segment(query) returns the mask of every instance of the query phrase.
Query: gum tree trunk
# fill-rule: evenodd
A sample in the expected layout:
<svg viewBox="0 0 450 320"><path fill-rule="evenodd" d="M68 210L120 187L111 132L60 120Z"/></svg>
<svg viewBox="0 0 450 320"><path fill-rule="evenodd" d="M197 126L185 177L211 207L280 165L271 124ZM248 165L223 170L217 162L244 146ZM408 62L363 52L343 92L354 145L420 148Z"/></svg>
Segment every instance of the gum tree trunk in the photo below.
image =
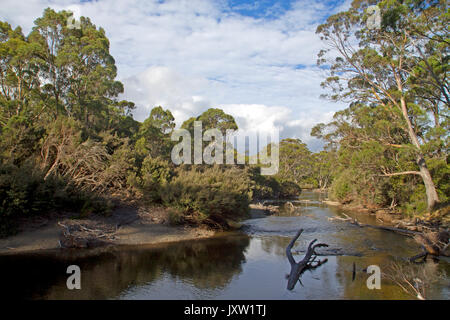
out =
<svg viewBox="0 0 450 320"><path fill-rule="evenodd" d="M407 123L409 136L412 143L417 149L417 155L416 162L419 167L420 175L422 178L425 186L427 199L427 205L429 210L432 210L439 201L439 198L433 181L429 170L427 166L423 155L421 151L419 142L416 134L413 128L407 112L407 106L404 97L401 97L401 107L402 113L404 118Z"/></svg>

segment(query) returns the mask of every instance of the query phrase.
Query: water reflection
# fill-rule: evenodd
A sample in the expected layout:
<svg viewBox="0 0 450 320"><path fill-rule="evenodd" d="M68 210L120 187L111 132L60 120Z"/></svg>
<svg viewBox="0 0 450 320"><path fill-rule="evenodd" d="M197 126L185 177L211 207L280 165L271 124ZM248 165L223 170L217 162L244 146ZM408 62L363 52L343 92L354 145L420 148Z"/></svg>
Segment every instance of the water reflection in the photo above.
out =
<svg viewBox="0 0 450 320"><path fill-rule="evenodd" d="M156 247L130 247L111 249L101 252L91 252L94 255L81 256L75 252L67 253L49 252L45 254L0 256L0 271L2 275L7 275L2 282L2 291L8 293L5 298L46 299L104 299L117 297L128 288L154 282L161 278L166 277L187 281L197 288L222 288L227 285L232 277L242 271L242 264L245 260L245 250L249 244L249 238L245 235L238 236L163 245ZM80 265L82 275L82 290L68 290L66 286L66 267L72 264ZM86 251L81 254L86 255Z"/></svg>
<svg viewBox="0 0 450 320"><path fill-rule="evenodd" d="M339 209L326 206L318 201L319 194L305 193L301 198L311 201L295 203L299 214L281 214L245 221L245 232L237 232L211 239L176 243L157 246L112 248L93 251L60 251L22 255L0 256L0 273L2 277L2 293L5 298L46 299L262 299L411 299L402 290L388 281L382 280L382 290L369 290L366 285L368 275L362 270L373 264L380 266L382 271L392 260L413 255L421 249L412 239L382 230L360 227L346 223L328 220L339 213ZM325 252L328 263L315 270L305 272L302 277L303 286L297 285L293 291L286 290L286 275L291 269L284 250L299 228L305 229L292 251L297 261L301 259L309 242L314 239L329 244L329 251ZM75 263L81 267L82 290L71 290L66 289L66 267ZM449 284L442 283L433 287L430 293L431 298L449 299ZM359 221L375 224L375 218L367 215L354 213ZM450 263L442 262L433 267L450 274ZM356 279L352 281L353 263L356 267Z"/></svg>

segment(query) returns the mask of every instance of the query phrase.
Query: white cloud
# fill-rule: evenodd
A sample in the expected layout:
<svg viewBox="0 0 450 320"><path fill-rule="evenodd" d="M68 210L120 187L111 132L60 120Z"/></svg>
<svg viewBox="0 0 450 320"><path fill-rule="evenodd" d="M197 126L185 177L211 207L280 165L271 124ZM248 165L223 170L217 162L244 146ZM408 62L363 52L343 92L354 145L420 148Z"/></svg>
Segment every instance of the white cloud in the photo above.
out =
<svg viewBox="0 0 450 320"><path fill-rule="evenodd" d="M151 67L137 75L128 78L123 80L126 90L125 97L135 102L138 107L134 113L134 117L141 122L147 118L152 108L160 105L171 110L175 117L178 125L191 116L200 114L203 111L210 105L209 101L200 95L195 95L201 88L208 84L203 78L188 78L167 67Z"/></svg>
<svg viewBox="0 0 450 320"><path fill-rule="evenodd" d="M84 2L65 0L32 0L28 1L2 0L2 11L0 17L15 25L21 25L26 33L30 30L34 19L41 15L44 8L49 6L59 10L75 4L79 7L82 15L90 17L95 24L104 28L111 44L111 52L116 60L120 79L125 83L125 97L137 103L135 117L139 120L145 119L153 106L160 105L171 110L179 124L191 116L197 115L210 107L220 107L234 116L243 130L266 130L277 126L281 131L281 137L299 137L313 147L318 145L309 135L310 128L316 123L328 121L334 111L342 108L343 104L335 104L319 99L321 92L320 83L324 78L324 72L315 66L317 54L323 45L315 33L316 25L332 12L323 1L311 1L301 0L293 4L291 9L272 19L243 16L229 10L225 0L170 0L166 1L116 0ZM348 0L339 7L332 10L340 10L350 5ZM282 12L275 5L271 13Z"/></svg>

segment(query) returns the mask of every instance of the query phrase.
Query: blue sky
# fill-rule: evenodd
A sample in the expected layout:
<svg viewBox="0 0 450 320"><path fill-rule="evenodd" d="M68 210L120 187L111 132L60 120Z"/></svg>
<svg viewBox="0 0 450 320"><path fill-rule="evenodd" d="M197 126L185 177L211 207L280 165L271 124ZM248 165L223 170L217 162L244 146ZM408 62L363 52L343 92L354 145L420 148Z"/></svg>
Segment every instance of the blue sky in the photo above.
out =
<svg viewBox="0 0 450 320"><path fill-rule="evenodd" d="M144 121L153 106L160 105L171 110L178 124L192 116L197 115L211 107L220 107L235 117L243 134L256 131L261 132L279 129L281 138L293 137L303 139L314 151L320 147L320 143L309 136L311 127L318 123L330 121L334 112L346 106L320 99L322 91L320 84L326 76L326 71L316 66L317 53L325 46L315 33L316 26L325 20L328 15L347 9L351 0L329 1L316 1L298 0L286 1L262 0L258 1L214 0L102 0L81 2L70 0L1 0L0 19L8 21L14 26L21 25L26 33L32 28L32 21L41 15L44 8L51 7L57 10L70 9L77 15L88 16L96 25L104 28L111 44L110 50L116 61L119 79L124 83L125 92L122 98L134 101L138 105L134 115L137 120Z"/></svg>
<svg viewBox="0 0 450 320"><path fill-rule="evenodd" d="M250 0L227 0L226 3L230 10L228 11L237 13L241 15L255 18L272 19L276 19L285 13L293 8L293 6L299 1L293 0L284 0L280 1L272 0L258 0L254 1ZM330 11L342 5L346 1L342 0L331 0L329 1L316 1L324 4ZM315 1L311 1L312 4Z"/></svg>
<svg viewBox="0 0 450 320"><path fill-rule="evenodd" d="M295 1L280 1L262 0L258 1L242 0L243 1L235 0L228 0L227 3L231 11L235 12L242 15L257 18L271 19L275 19L283 13L287 11L291 8L291 4Z"/></svg>

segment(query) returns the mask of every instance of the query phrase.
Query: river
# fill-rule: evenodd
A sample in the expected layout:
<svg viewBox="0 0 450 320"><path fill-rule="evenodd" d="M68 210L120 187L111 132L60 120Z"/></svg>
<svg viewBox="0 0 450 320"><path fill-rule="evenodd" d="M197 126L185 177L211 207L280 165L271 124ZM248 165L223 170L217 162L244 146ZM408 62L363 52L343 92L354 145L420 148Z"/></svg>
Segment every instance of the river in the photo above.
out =
<svg viewBox="0 0 450 320"><path fill-rule="evenodd" d="M301 197L303 203L297 203L295 210L264 217L246 220L242 231L222 234L214 238L150 246L128 246L103 249L87 250L45 251L33 253L0 256L0 270L2 277L2 295L11 299L235 299L414 299L395 284L383 278L380 289L369 289L366 283L369 276L364 270L370 265L378 265L383 273L391 263L404 264L403 260L420 252L420 247L413 239L387 231L369 228L363 228L344 222L327 219L339 215L339 209L325 205L320 201L323 195L305 191ZM314 270L305 272L293 291L286 290L287 281L286 276L291 269L285 254L285 248L300 227L305 229L293 249L295 260L301 259L303 251L312 239L329 244L327 263ZM425 265L428 270L447 273L447 277L433 284L427 292L427 299L449 299L448 276L450 272L450 264L444 260L438 263L430 261ZM81 268L81 290L68 290L66 286L66 268L73 263ZM367 214L352 213L360 222L377 224L376 218ZM353 280L353 264L356 272Z"/></svg>

